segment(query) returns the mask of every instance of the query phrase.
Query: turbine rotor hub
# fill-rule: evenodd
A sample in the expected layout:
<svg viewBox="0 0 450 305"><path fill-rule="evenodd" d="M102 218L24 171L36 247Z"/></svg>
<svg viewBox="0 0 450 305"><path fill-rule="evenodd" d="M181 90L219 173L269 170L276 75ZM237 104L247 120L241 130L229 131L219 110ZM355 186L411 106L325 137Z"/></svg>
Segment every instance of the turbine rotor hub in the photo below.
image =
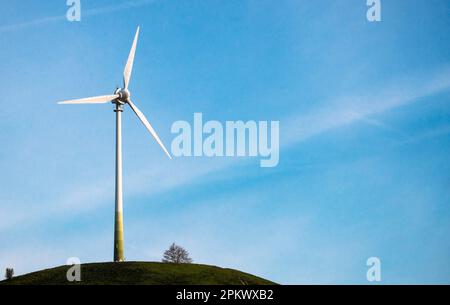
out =
<svg viewBox="0 0 450 305"><path fill-rule="evenodd" d="M127 102L130 97L130 93L128 89L124 89L118 88L117 90L116 88L115 94L117 94L119 95L118 100L121 102Z"/></svg>

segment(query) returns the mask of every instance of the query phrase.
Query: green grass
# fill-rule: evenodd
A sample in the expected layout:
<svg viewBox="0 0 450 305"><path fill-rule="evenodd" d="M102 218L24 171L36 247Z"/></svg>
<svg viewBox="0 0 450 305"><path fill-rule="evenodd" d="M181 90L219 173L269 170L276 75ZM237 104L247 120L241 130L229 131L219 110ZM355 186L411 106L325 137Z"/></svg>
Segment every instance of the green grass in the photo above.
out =
<svg viewBox="0 0 450 305"><path fill-rule="evenodd" d="M241 271L213 266L196 264L178 264L151 262L125 262L121 263L93 263L81 265L81 282L68 282L66 278L66 273L70 266L63 266L39 271L15 277L10 280L0 281L0 284L27 285L43 285L54 284L58 285L73 284L88 284L92 285L113 284L132 284L155 285L185 284L190 285L200 284L213 285L227 284L232 285L263 285L276 284L269 281Z"/></svg>

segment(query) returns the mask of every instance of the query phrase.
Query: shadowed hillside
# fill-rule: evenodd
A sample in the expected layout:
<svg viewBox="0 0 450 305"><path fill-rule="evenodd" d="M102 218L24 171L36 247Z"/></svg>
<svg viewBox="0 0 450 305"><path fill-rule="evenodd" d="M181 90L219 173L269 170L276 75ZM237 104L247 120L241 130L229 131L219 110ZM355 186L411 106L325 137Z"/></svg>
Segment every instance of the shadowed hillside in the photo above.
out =
<svg viewBox="0 0 450 305"><path fill-rule="evenodd" d="M36 285L55 284L59 285L70 284L91 284L95 285L104 284L133 284L156 285L185 284L205 284L216 285L220 284L241 285L267 285L275 283L269 281L240 271L212 266L196 264L178 264L151 262L125 262L121 263L93 263L81 265L81 282L68 282L66 278L66 273L70 266L62 266L35 272L20 276L15 277L10 280L1 281L0 284L15 284L19 285L26 284Z"/></svg>

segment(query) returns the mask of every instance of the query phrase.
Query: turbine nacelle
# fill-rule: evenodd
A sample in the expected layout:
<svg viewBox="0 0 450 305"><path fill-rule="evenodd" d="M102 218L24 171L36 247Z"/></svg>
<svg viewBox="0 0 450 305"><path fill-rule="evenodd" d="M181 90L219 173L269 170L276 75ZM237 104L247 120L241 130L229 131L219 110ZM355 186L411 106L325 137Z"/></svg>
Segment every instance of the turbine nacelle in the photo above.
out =
<svg viewBox="0 0 450 305"><path fill-rule="evenodd" d="M115 100L111 102L116 103L114 102L118 101L124 104L128 102L130 98L130 93L128 89L118 88L117 88L114 93L114 94L120 96Z"/></svg>

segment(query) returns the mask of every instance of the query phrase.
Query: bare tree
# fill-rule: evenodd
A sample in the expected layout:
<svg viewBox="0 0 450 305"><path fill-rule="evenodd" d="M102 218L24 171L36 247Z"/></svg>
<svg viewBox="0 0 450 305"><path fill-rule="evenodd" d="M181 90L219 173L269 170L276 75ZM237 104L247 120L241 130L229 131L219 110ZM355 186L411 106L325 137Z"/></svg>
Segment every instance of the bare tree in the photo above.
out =
<svg viewBox="0 0 450 305"><path fill-rule="evenodd" d="M189 255L188 251L181 247L173 243L168 250L165 251L163 257L162 262L167 263L190 263L193 261L192 260L189 256Z"/></svg>
<svg viewBox="0 0 450 305"><path fill-rule="evenodd" d="M8 280L12 279L14 275L14 269L12 268L6 268L5 277Z"/></svg>

